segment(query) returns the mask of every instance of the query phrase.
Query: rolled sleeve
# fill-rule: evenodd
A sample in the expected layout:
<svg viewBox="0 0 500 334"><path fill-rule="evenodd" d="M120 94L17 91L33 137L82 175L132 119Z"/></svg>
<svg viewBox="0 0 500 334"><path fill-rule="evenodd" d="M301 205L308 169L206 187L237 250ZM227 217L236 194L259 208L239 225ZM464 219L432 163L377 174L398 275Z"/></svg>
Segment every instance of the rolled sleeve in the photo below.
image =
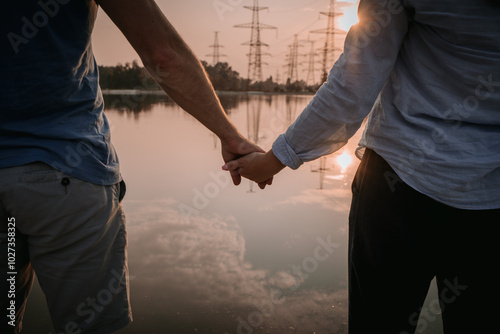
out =
<svg viewBox="0 0 500 334"><path fill-rule="evenodd" d="M289 167L294 170L299 168L303 163L303 162L294 151L287 142L284 134L281 134L275 141L272 146L273 153L283 164Z"/></svg>

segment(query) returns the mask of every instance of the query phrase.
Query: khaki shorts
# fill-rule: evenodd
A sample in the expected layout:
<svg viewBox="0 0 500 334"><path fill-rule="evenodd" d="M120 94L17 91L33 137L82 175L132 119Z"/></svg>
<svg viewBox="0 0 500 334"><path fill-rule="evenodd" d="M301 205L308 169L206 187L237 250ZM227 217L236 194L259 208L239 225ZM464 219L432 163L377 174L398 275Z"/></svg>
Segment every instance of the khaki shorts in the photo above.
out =
<svg viewBox="0 0 500 334"><path fill-rule="evenodd" d="M101 186L80 180L57 171L43 163L35 163L24 166L0 169L0 273L1 333L20 333L25 306L36 272L41 287L46 297L52 321L57 333L109 333L124 327L132 320L129 301L125 219L121 203L125 190L124 182L110 186Z"/></svg>

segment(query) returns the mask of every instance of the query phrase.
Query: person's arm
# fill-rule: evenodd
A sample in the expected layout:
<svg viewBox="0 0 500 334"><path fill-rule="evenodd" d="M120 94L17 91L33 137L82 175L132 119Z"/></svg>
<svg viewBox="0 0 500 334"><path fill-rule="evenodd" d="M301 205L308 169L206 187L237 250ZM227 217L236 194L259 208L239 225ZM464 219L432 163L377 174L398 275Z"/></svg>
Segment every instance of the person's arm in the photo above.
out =
<svg viewBox="0 0 500 334"><path fill-rule="evenodd" d="M358 12L359 23L352 27L346 37L343 53L330 71L327 82L320 88L312 100L291 126L273 144L272 149L276 157L284 164L295 170L303 163L334 152L344 146L360 127L363 121L369 113L395 65L409 27L409 15L401 0L360 0Z"/></svg>
<svg viewBox="0 0 500 334"><path fill-rule="evenodd" d="M294 123L281 135L274 142L271 150L265 154L255 153L225 164L222 168L233 173L238 171L240 175L255 181L271 177L287 166L293 169L299 168L304 162L313 160L336 151L346 144L359 128L363 120L369 113L393 68L408 30L409 18L401 0L361 0L358 11L359 23L351 28L345 40L344 52L329 73L328 80L319 90Z"/></svg>
<svg viewBox="0 0 500 334"><path fill-rule="evenodd" d="M183 109L189 113L220 138L222 145L222 152L223 158L226 162L252 152L263 152L260 148L243 137L229 120L200 62L194 54L167 19L153 0L95 0L123 33L132 46L137 52L148 71L166 93ZM240 184L241 178L237 172L232 172L234 184Z"/></svg>

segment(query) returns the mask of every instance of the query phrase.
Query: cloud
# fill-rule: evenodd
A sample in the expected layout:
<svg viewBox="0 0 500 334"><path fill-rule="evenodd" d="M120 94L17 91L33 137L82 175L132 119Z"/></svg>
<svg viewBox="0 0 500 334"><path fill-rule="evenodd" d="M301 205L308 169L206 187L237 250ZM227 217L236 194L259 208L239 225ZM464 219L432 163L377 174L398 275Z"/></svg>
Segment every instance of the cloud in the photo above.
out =
<svg viewBox="0 0 500 334"><path fill-rule="evenodd" d="M261 282L266 276L266 271L253 269L251 264L244 261L245 241L237 224L230 218L223 219L215 217L209 219L201 216L192 216L188 223L169 201L167 205L163 201L156 203L145 203L141 209L127 214L130 223L128 229L131 274L135 276L149 286L159 285L166 286L177 293L185 292L184 300L191 299L201 301L210 301L214 299L227 302L238 302L248 296L263 292Z"/></svg>
<svg viewBox="0 0 500 334"><path fill-rule="evenodd" d="M223 333L222 329L234 333L246 326L273 329L273 333L313 333L333 333L332 328L336 328L335 333L343 333L346 321L347 290L323 291L313 288L303 289L305 280L290 272L281 271L273 273L269 270L256 268L245 259L245 241L240 228L234 218L214 215L210 217L191 216L189 221L184 220L177 208L176 200L170 200L126 202L129 243L129 260L130 274L135 277L132 283L132 304L146 310L157 309L158 315L145 312L145 316L155 317L159 328L165 329L165 318L186 316L190 313L189 320L179 320L186 326L211 323L215 333Z"/></svg>

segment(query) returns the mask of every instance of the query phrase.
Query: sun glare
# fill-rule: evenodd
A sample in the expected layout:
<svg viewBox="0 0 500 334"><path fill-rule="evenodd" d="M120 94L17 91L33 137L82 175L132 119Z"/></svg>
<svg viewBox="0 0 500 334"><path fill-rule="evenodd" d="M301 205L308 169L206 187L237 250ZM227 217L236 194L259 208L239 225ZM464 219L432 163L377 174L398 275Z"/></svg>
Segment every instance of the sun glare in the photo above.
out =
<svg viewBox="0 0 500 334"><path fill-rule="evenodd" d="M353 161L352 155L346 150L343 153L336 158L337 163L339 164L342 169L342 173L346 171L346 169L350 166Z"/></svg>
<svg viewBox="0 0 500 334"><path fill-rule="evenodd" d="M344 12L343 16L341 17L339 22L340 28L346 31L348 31L352 25L356 24L358 22L357 11L357 7L358 6L354 5L353 6L347 7Z"/></svg>

